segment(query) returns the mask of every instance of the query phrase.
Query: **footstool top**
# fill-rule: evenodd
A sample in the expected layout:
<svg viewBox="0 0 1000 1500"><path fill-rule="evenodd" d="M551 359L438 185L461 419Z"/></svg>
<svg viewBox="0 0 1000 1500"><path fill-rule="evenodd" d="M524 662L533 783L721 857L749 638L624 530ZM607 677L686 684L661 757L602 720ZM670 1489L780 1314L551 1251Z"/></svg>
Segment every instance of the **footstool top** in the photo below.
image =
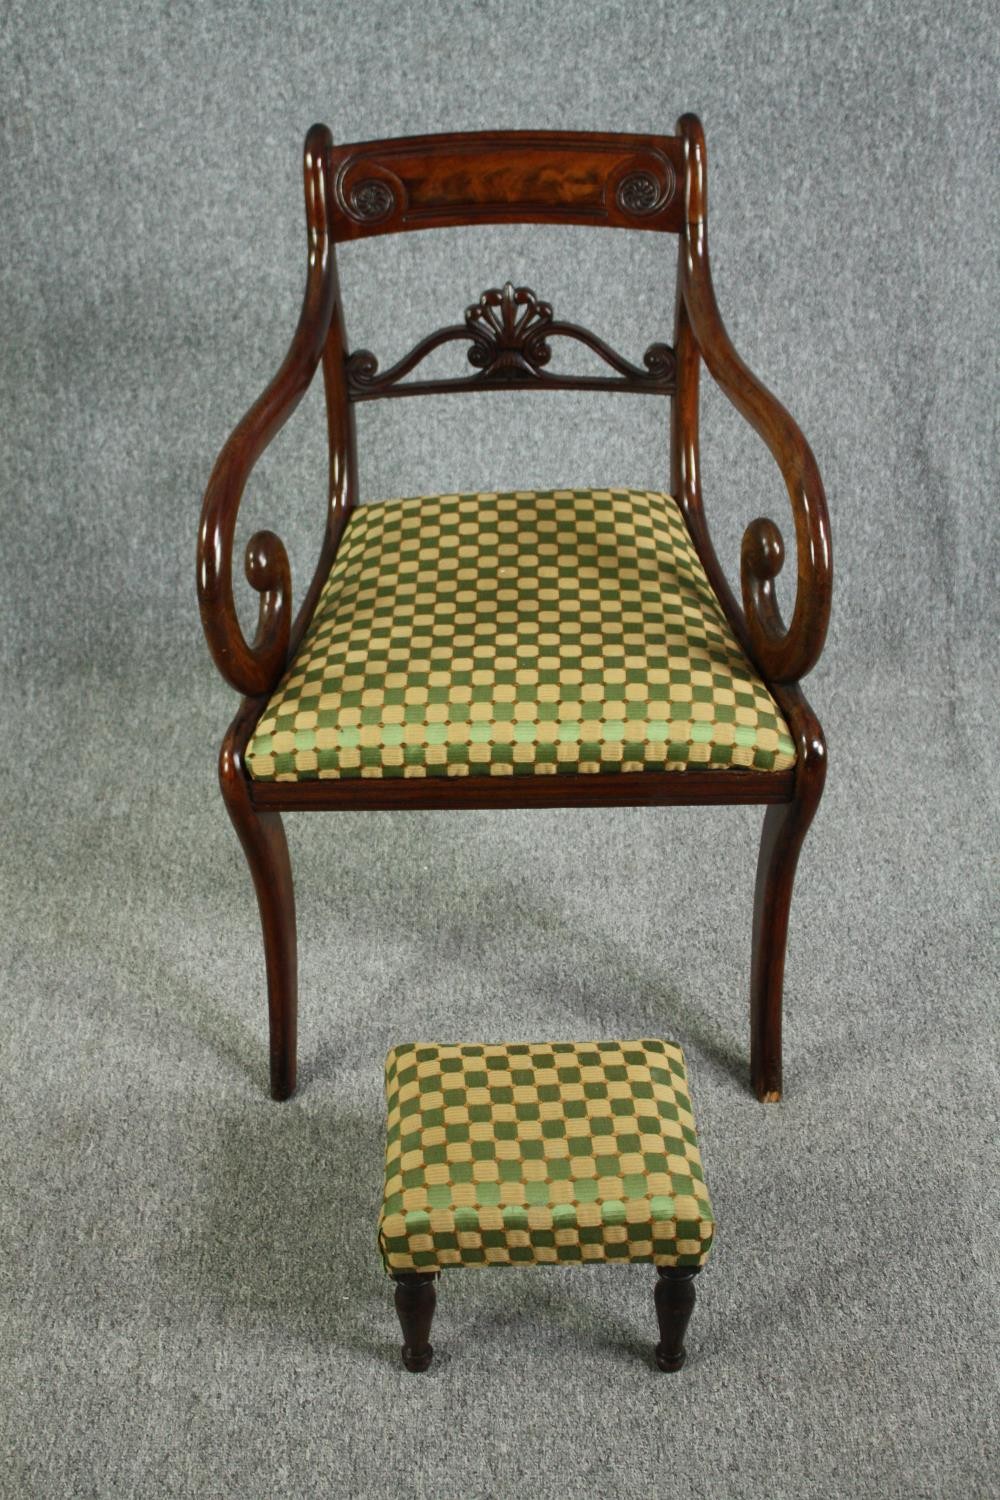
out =
<svg viewBox="0 0 1000 1500"><path fill-rule="evenodd" d="M388 1122L384 1196L378 1240L386 1271L426 1271L452 1266L626 1260L673 1266L703 1264L712 1243L715 1225L704 1179L681 1048L663 1040L443 1045L410 1042L390 1050L385 1071Z"/></svg>

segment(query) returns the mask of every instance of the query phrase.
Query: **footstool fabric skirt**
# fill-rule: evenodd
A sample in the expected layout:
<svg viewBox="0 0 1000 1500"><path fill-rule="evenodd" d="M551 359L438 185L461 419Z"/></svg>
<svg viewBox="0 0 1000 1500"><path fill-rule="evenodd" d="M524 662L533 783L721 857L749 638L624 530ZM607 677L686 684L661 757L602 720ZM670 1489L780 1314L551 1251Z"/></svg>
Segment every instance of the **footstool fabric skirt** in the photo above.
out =
<svg viewBox="0 0 1000 1500"><path fill-rule="evenodd" d="M661 1267L701 1267L711 1247L715 1224L703 1174L682 1049L663 1040L443 1045L413 1042L393 1048L385 1064L388 1121L384 1198L378 1242L387 1273L431 1272L453 1266L624 1261L651 1262Z"/></svg>

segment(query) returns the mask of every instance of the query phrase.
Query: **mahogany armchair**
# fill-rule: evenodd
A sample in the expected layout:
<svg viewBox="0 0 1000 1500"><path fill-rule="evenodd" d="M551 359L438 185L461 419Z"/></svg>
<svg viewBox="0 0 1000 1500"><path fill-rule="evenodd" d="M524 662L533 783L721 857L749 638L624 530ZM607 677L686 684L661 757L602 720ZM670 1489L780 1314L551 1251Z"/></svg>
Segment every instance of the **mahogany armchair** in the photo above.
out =
<svg viewBox="0 0 1000 1500"><path fill-rule="evenodd" d="M243 700L221 746L220 787L252 872L263 929L269 1008L271 1093L278 1100L293 1094L296 1074L297 976L293 883L281 813L291 810L737 804L765 805L755 896L750 994L750 1072L759 1099L780 1099L782 990L789 909L798 854L822 793L827 762L823 732L799 685L821 654L831 605L831 549L825 496L814 457L794 420L735 353L715 302L708 257L705 141L700 122L688 113L673 136L508 132L424 136L336 146L324 125L309 130L303 152L309 264L301 316L283 365L225 443L208 483L198 536L198 591L203 625L214 661ZM599 226L676 235L679 257L673 344L653 343L637 366L593 333L564 321L526 288L496 288L385 371L368 351L349 352L335 260L336 242L448 225L517 222ZM671 493L622 489L424 497L358 506L354 403L430 391L576 388L670 397ZM233 603L233 545L241 495L256 461L297 406L322 363L330 448L327 520L318 566L294 617L288 556L277 534L258 530L245 549L245 576L260 598L256 635L246 640ZM714 551L702 504L699 458L699 381L701 362L772 452L787 486L795 527L797 588L790 622L780 615L773 585L785 558L781 532L768 518L748 525L741 550L742 605L732 593ZM450 378L408 378L432 349L467 342L467 373ZM600 373L561 376L549 369L553 343L563 338L587 346Z"/></svg>

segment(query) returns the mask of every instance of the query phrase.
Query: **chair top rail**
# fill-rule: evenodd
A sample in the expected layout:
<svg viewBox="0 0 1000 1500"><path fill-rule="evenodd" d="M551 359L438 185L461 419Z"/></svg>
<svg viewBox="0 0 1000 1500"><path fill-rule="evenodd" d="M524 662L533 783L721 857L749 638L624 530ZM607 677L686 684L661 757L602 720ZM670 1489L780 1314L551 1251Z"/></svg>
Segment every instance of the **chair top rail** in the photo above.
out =
<svg viewBox="0 0 1000 1500"><path fill-rule="evenodd" d="M684 224L684 142L674 136L548 131L496 131L414 136L333 146L329 158L333 188L330 201L331 233L337 242L383 234L457 225L516 223L568 224L679 232Z"/></svg>

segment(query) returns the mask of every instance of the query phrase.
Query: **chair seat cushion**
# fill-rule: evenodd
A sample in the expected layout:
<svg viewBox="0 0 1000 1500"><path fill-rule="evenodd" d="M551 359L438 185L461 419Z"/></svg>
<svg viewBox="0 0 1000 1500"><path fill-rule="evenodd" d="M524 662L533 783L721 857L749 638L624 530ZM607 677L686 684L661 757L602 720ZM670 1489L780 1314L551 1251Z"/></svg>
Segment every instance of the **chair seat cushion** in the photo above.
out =
<svg viewBox="0 0 1000 1500"><path fill-rule="evenodd" d="M625 1260L699 1266L708 1254L715 1227L704 1179L681 1049L661 1040L631 1042L458 1045L409 1044L393 1048L385 1062L388 1121L384 1196L378 1240L387 1271L424 1271L447 1266Z"/></svg>
<svg viewBox="0 0 1000 1500"><path fill-rule="evenodd" d="M795 763L794 745L774 700L736 642L673 499L666 494L631 490L565 490L431 496L364 504L353 512L301 646L261 717L245 754L248 771L258 780L487 774L497 775L740 767L779 772Z"/></svg>

